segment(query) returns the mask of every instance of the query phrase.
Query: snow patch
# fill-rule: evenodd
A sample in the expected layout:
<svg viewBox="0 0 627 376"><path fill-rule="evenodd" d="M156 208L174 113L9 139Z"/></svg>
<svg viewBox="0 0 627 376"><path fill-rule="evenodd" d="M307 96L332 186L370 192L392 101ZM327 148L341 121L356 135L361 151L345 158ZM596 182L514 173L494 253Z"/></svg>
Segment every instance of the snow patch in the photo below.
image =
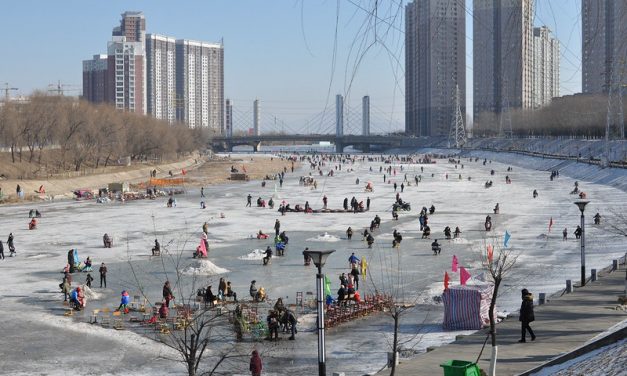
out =
<svg viewBox="0 0 627 376"><path fill-rule="evenodd" d="M101 300L104 294L96 292L86 285L82 285L82 288L84 292L85 298L89 300Z"/></svg>
<svg viewBox="0 0 627 376"><path fill-rule="evenodd" d="M228 273L230 270L223 268L216 265L212 262L208 260L198 260L193 264L187 267L182 273L190 275L196 274L205 275L214 275Z"/></svg>
<svg viewBox="0 0 627 376"><path fill-rule="evenodd" d="M257 260L262 260L265 256L265 251L260 249L254 249L254 250L246 255L240 256L237 259L250 261Z"/></svg>
<svg viewBox="0 0 627 376"><path fill-rule="evenodd" d="M52 254L48 253L38 253L40 254L29 255L25 257L31 259L36 259L48 257L53 256Z"/></svg>
<svg viewBox="0 0 627 376"><path fill-rule="evenodd" d="M338 236L331 235L326 232L324 234L318 235L318 236L307 239L307 241L311 241L328 242L337 242L341 240Z"/></svg>
<svg viewBox="0 0 627 376"><path fill-rule="evenodd" d="M471 244L471 243L468 239L462 238L453 238L451 241L452 243L457 244Z"/></svg>

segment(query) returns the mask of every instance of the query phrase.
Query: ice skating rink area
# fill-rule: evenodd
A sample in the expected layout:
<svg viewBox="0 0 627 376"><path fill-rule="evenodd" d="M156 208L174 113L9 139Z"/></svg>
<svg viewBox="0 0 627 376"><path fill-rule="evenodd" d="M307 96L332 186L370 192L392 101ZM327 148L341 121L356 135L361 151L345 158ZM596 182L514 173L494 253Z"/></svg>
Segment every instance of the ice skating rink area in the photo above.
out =
<svg viewBox="0 0 627 376"><path fill-rule="evenodd" d="M433 164L368 161L357 155L355 163L324 162L322 177L305 162L300 169L286 175L282 188L277 181L268 181L264 188L259 181L204 187L206 209L200 209L200 190L192 189L177 197L177 207L167 208L165 199L99 204L94 201L70 201L4 206L0 210L0 236L3 242L12 231L18 256L0 260L0 361L2 374L123 374L146 375L185 374L185 367L174 360L177 355L145 333L132 330L118 331L88 324L90 311L97 308L117 308L121 290L129 290L134 296L141 285L151 301L161 301L161 287L167 278L174 283L175 296L189 290L189 278L195 277L201 286L212 285L215 294L220 276L230 280L240 299L246 301L251 280L267 290L271 303L281 296L286 304L294 304L297 293L315 292L315 267L303 265L302 249L335 249L324 268L332 283L333 295L339 287L339 274L350 271L348 261L351 253L368 261L369 269L365 281L359 281L362 295L375 290L402 293L402 299L416 306L404 317L400 330L404 357L452 340L461 332L446 332L441 327L443 308L436 298L442 291L444 272L448 271L453 284L459 283L459 274L451 272L452 255L477 279L483 272L481 258L487 243L501 242L505 230L512 234L508 245L519 256L516 266L502 287L498 311L513 311L518 308L521 288L549 294L564 288L566 279L578 280L580 265L580 247L573 233L580 220L572 191L576 180L563 173L551 182L545 159L476 153L477 161L461 156L459 165L440 158ZM327 330L327 370L354 375L377 372L386 364L393 322L389 316L378 314ZM622 190L586 179L578 176L579 189L587 194L586 222L587 268L603 268L625 253L625 240L592 223L594 214L599 212L604 220L611 218L611 210L623 212L627 207L627 194ZM237 346L242 355L259 348L265 363L264 375L314 374L317 367L317 341L313 314L299 315L299 332L294 340L275 343L244 341ZM59 287L68 251L76 247L81 260L92 257L95 281L84 312L65 318ZM313 209L321 209L326 194L329 209L341 209L344 198L371 199L370 210L363 213L287 213L282 217L277 210L279 202L304 205L307 200ZM269 266L262 266L262 251L273 245L274 223L277 218L290 239L284 257L274 257ZM199 242L204 221L209 224L209 258L198 261L191 257ZM421 239L418 216L422 207L436 206L435 214L428 216L432 239ZM374 232L375 242L370 250L360 234L377 214L382 218L381 227ZM395 200L394 181L401 198L411 204L412 210L399 212L399 221L393 220L391 207ZM224 364L232 374L248 374L248 355ZM36 230L28 231L28 211L35 208L43 214ZM109 269L107 288L99 288L97 267L104 261ZM461 238L444 241L444 227L461 227ZM275 199L275 209L254 207L257 197ZM299 177L311 174L317 181L317 190L299 184ZM392 231L400 231L403 237L399 250L392 248ZM163 247L162 257L149 256L156 237ZM433 256L430 244L436 237L442 245L441 255ZM114 237L113 249L101 246L104 232ZM487 234L483 227L486 215L492 216L493 230ZM75 273L73 286L84 283L86 273ZM266 241L253 238L259 230L271 235ZM349 225L355 231L352 240L347 240L345 232ZM367 182L373 182L374 192L367 193L364 189ZM253 196L253 207L245 207L247 194ZM382 173L379 168L391 167L397 174ZM493 214L493 207L499 203L500 214ZM561 240L564 227L568 233L568 240ZM400 192L406 174L409 184ZM182 273L177 280L175 262ZM489 179L493 182L492 188L484 188ZM422 178L416 186L415 176ZM538 198L531 197L535 188Z"/></svg>

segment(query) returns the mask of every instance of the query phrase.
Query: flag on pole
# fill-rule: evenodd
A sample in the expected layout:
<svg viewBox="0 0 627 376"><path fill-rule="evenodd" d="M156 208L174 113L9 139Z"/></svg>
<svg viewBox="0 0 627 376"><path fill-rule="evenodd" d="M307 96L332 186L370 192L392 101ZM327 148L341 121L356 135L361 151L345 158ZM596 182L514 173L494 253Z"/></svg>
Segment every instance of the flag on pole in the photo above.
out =
<svg viewBox="0 0 627 376"><path fill-rule="evenodd" d="M451 268L453 272L457 272L458 270L458 260L456 256L454 255L453 254L452 261L452 266Z"/></svg>
<svg viewBox="0 0 627 376"><path fill-rule="evenodd" d="M324 292L325 296L327 296L331 295L331 282L328 276L325 275L324 286Z"/></svg>
<svg viewBox="0 0 627 376"><path fill-rule="evenodd" d="M471 276L469 272L468 273L464 267L460 267L460 281L461 285L466 285L467 280L470 279Z"/></svg>
<svg viewBox="0 0 627 376"><path fill-rule="evenodd" d="M487 258L490 263L493 261L493 247L490 243L487 247Z"/></svg>
<svg viewBox="0 0 627 376"><path fill-rule="evenodd" d="M447 290L449 285L450 278L447 272L445 270L444 283L444 290Z"/></svg>
<svg viewBox="0 0 627 376"><path fill-rule="evenodd" d="M551 216L548 229L549 234L551 231L551 229L554 223L553 219L552 218Z"/></svg>
<svg viewBox="0 0 627 376"><path fill-rule="evenodd" d="M511 236L507 230L506 229L504 236L504 247L506 248L508 247L508 243L511 237Z"/></svg>
<svg viewBox="0 0 627 376"><path fill-rule="evenodd" d="M365 257L362 257L361 262L361 270L362 280L365 281L366 279L367 271L367 267L368 265Z"/></svg>

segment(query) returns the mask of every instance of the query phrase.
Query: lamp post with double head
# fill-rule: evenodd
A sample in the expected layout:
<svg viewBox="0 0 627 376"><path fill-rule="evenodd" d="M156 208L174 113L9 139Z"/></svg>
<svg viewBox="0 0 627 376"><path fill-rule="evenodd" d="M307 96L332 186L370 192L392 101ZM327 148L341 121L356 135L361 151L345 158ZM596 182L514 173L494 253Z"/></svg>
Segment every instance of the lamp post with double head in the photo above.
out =
<svg viewBox="0 0 627 376"><path fill-rule="evenodd" d="M315 266L318 268L318 272L316 276L317 296L317 320L318 342L318 364L319 376L326 376L325 341L324 301L323 299L324 285L324 276L322 273L322 268L324 265L328 256L336 250L313 251L307 250L302 253L309 258L310 256Z"/></svg>
<svg viewBox="0 0 627 376"><path fill-rule="evenodd" d="M586 281L585 266L585 221L584 212L585 208L589 201L585 201L576 201L575 204L579 209L581 213L581 218L580 216L581 225L580 223L581 229L580 246L581 254L581 287L585 286Z"/></svg>

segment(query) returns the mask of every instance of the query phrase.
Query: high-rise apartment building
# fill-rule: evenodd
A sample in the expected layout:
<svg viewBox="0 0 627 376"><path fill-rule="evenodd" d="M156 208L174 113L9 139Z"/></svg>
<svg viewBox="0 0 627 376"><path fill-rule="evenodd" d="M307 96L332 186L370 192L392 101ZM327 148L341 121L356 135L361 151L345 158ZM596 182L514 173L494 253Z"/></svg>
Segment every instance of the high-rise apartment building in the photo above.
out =
<svg viewBox="0 0 627 376"><path fill-rule="evenodd" d="M110 95L109 101L114 104L117 109L144 114L146 113L146 91L145 84L146 80L145 39L145 20L142 12L124 12L119 26L114 28L112 34L112 39L108 44L108 80Z"/></svg>
<svg viewBox="0 0 627 376"><path fill-rule="evenodd" d="M176 42L174 38L153 34L146 34L146 62L147 80L146 84L147 94L147 112L156 118L166 120L172 123L176 121L176 109L178 102L176 96Z"/></svg>
<svg viewBox="0 0 627 376"><path fill-rule="evenodd" d="M475 122L483 112L498 114L510 108L528 108L532 107L533 55L533 0L473 0L473 89L474 115Z"/></svg>
<svg viewBox="0 0 627 376"><path fill-rule="evenodd" d="M454 99L457 85L461 93L462 112L465 116L466 59L465 38L465 0L452 1L442 0L416 0L406 6L405 31L405 93L406 101L405 130L407 135L426 136L439 136L448 135L454 114Z"/></svg>
<svg viewBox="0 0 627 376"><path fill-rule="evenodd" d="M101 103L106 102L109 94L108 91L107 79L108 69L108 56L105 54L97 54L99 55L94 55L92 59L83 61L83 98L90 102L97 103Z"/></svg>
<svg viewBox="0 0 627 376"><path fill-rule="evenodd" d="M533 108L538 108L550 103L552 99L559 96L559 86L560 50L559 41L553 37L549 28L545 26L534 28L533 47L533 80L532 103Z"/></svg>
<svg viewBox="0 0 627 376"><path fill-rule="evenodd" d="M210 43L180 39L176 43L176 76L177 98L182 102L182 106L177 106L177 118L192 127L203 126L208 127L218 133L223 133L224 129L224 74L223 70L224 62L223 45L218 43Z"/></svg>
<svg viewBox="0 0 627 376"><path fill-rule="evenodd" d="M120 22L120 26L118 26L113 29L112 36L124 36L128 42L144 42L146 30L145 18L143 12L133 11L128 11L121 14L122 18Z"/></svg>
<svg viewBox="0 0 627 376"><path fill-rule="evenodd" d="M110 102L118 109L150 115L170 122L181 121L191 127L203 126L211 128L215 133L225 134L224 97L224 49L222 43L211 43L173 38L156 34L145 34L145 19L142 12L124 12L120 24L113 29L112 39L108 44L108 55L97 55L92 59L83 61L83 92L86 99L93 102Z"/></svg>
<svg viewBox="0 0 627 376"><path fill-rule="evenodd" d="M611 84L616 88L621 87L619 83L627 81L627 0L582 0L582 87L583 93L607 93Z"/></svg>
<svg viewBox="0 0 627 376"><path fill-rule="evenodd" d="M124 36L114 36L108 44L108 84L110 88L110 95L109 102L113 103L117 109L144 114L146 113L145 106L145 80L144 71L145 66L144 43L136 42L128 42Z"/></svg>

